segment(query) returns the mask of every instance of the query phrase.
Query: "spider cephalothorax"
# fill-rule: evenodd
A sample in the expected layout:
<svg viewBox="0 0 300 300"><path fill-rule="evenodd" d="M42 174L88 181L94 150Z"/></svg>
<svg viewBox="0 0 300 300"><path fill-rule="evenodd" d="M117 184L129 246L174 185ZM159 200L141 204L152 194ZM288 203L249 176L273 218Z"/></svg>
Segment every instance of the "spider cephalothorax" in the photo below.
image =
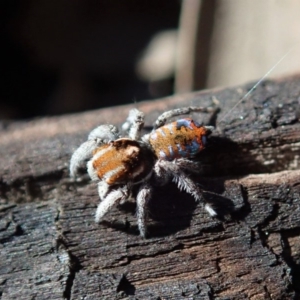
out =
<svg viewBox="0 0 300 300"><path fill-rule="evenodd" d="M98 189L100 200L96 213L96 222L100 222L105 214L116 204L125 201L131 194L133 186L137 186L138 190L136 198L138 226L142 236L146 237L146 204L151 197L153 185L159 185L164 184L171 179L176 183L179 189L183 189L190 194L199 202L202 198L202 193L197 184L193 182L187 174L189 171L198 172L199 165L191 159L205 147L207 136L211 133L212 127L201 125L189 118L182 119L166 124L167 120L172 117L196 111L201 112L213 112L216 108L187 107L168 111L159 116L155 123L152 132L141 137L141 133L144 123L144 114L135 108L131 110L127 119L121 128L127 133L128 137L121 137L116 127L112 125L101 125L93 130L89 135L88 140L81 145L73 154L70 163L70 176L75 177L78 173L79 169L87 162L88 173L92 180L98 181ZM212 216L217 215L215 211L206 203L205 208Z"/></svg>
<svg viewBox="0 0 300 300"><path fill-rule="evenodd" d="M145 146L141 145L138 141L126 138L121 138L103 145L95 149L93 153L93 158L88 163L88 171L91 178L97 180L97 179L104 180L108 185L125 184L128 182L135 184L144 180L152 171L153 160L149 151Z"/></svg>

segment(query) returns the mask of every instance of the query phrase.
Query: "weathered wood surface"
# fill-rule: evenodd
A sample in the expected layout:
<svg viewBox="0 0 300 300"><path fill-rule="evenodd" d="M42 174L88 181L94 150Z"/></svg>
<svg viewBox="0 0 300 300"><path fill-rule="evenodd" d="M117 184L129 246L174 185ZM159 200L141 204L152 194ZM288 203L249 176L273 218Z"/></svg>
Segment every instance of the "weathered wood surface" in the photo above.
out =
<svg viewBox="0 0 300 300"><path fill-rule="evenodd" d="M156 189L149 207L150 219L148 240L138 236L135 217L135 204L131 202L115 208L107 215L105 224L100 225L94 224L94 215L98 200L96 184L87 181L72 184L68 177L68 164L70 156L76 147L85 140L88 132L99 123L122 124L131 106L117 107L67 116L48 118L21 123L2 124L0 142L0 299L285 299L299 299L300 285L300 124L299 119L300 75L264 83L221 122L217 124L218 128L210 138L209 148L198 157L203 163L203 175L194 177L205 190L205 198L219 208L226 215L220 219L212 219L185 192L179 192L173 184ZM178 106L211 104L211 96L217 97L221 107L217 120L250 88L250 84L244 87L201 92L149 102L138 103L137 107L145 112L148 129L160 112ZM203 116L193 115L199 120Z"/></svg>

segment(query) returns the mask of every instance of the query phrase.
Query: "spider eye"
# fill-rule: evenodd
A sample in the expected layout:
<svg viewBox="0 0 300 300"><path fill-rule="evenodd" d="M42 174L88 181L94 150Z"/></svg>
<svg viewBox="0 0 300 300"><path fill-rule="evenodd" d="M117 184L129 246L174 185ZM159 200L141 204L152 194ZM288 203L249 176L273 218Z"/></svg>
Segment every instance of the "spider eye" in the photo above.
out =
<svg viewBox="0 0 300 300"><path fill-rule="evenodd" d="M202 141L203 145L206 145L207 141L207 138L204 134L202 137Z"/></svg>

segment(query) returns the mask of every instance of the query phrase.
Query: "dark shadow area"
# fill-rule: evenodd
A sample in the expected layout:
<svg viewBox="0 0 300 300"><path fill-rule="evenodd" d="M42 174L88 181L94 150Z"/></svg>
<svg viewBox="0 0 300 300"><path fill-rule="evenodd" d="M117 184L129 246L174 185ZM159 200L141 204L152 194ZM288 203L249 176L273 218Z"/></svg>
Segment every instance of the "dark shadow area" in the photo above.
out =
<svg viewBox="0 0 300 300"><path fill-rule="evenodd" d="M47 114L47 109L55 88L57 85L59 74L53 70L50 70L45 67L30 62L24 50L15 42L8 37L0 35L1 46L2 54L0 60L1 71L0 72L0 118L4 118L4 119L13 117L30 118L34 117L38 115L43 115Z"/></svg>
<svg viewBox="0 0 300 300"><path fill-rule="evenodd" d="M136 289L134 285L131 284L128 280L124 274L121 279L117 288L117 293L122 292L124 292L126 296L131 295L135 295L135 293Z"/></svg>
<svg viewBox="0 0 300 300"><path fill-rule="evenodd" d="M156 188L152 198L148 205L149 209L149 217L155 222L149 225L148 232L149 237L157 237L168 236L176 233L187 228L191 225L191 220L193 211L197 208L197 204L194 198L185 192L180 192L177 187L173 182L164 186Z"/></svg>
<svg viewBox="0 0 300 300"><path fill-rule="evenodd" d="M148 213L147 236L149 238L168 236L176 233L190 227L194 211L199 205L203 210L203 214L212 220L215 218L223 222L230 220L243 220L251 210L245 201L241 185L234 185L224 189L224 181L219 179L211 181L207 178L200 183L203 188L203 202L197 203L193 197L183 191L180 191L173 182L161 187L155 187L153 195L148 204ZM104 220L100 223L102 225L134 235L139 235L139 231L135 220L132 225L128 222L111 222ZM135 215L136 209L136 203L131 201L118 206L118 209L127 214ZM215 222L210 222L204 225L204 232L213 232L221 230L220 226L216 226ZM215 209L219 216L211 218L204 208L205 202ZM206 182L210 183L206 187Z"/></svg>
<svg viewBox="0 0 300 300"><path fill-rule="evenodd" d="M201 166L200 173L206 176L220 177L225 176L244 176L250 174L257 174L278 171L282 171L281 166L268 165L264 165L259 161L257 159L258 153L256 144L250 143L237 143L226 137L218 136L210 136L207 147L196 156L195 158Z"/></svg>
<svg viewBox="0 0 300 300"><path fill-rule="evenodd" d="M299 286L300 278L300 257L299 253L292 253L292 250L288 239L292 237L299 237L300 235L300 230L298 227L297 229L287 230L282 231L281 234L282 253L281 255L284 260L286 263L290 268L290 274L292 278L292 283L291 281L292 288L295 292L295 295L294 300L299 299L300 295L300 284Z"/></svg>
<svg viewBox="0 0 300 300"><path fill-rule="evenodd" d="M148 237L156 237L167 236L189 227L190 225L192 213L196 209L197 204L193 198L186 193L178 190L175 184L168 184L164 186L155 188L151 199L148 204L148 214L147 233ZM133 224L116 222L111 223L107 221L104 221L100 224L119 230L126 232L128 234L139 235L139 231L135 220ZM117 207L125 213L135 215L136 213L136 202L127 202Z"/></svg>
<svg viewBox="0 0 300 300"><path fill-rule="evenodd" d="M75 3L69 1L61 2L57 1L43 2L26 0L22 1L2 1L0 5L1 26L0 37L2 54L0 58L0 119L21 119L52 114L59 114L116 105L153 98L149 87L149 83L140 79L137 74L136 69L137 61L154 36L163 31L177 29L180 11L180 2L163 2L156 0L150 2L133 0L124 2L120 1L114 3L107 1L79 1ZM155 97L171 95L173 86L168 82L174 79L170 77Z"/></svg>

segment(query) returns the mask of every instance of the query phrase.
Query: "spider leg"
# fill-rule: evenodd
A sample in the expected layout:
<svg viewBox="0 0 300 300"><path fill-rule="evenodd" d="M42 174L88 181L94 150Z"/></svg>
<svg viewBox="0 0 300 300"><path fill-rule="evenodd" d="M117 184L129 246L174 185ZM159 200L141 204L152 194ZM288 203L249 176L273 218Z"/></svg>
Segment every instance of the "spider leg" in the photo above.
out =
<svg viewBox="0 0 300 300"><path fill-rule="evenodd" d="M89 160L93 155L93 151L98 147L111 140L116 140L119 136L118 129L112 125L100 125L91 131L86 142L82 143L75 151L72 156L70 161L70 165L69 169L71 177L76 177L80 168L85 166L87 160Z"/></svg>
<svg viewBox="0 0 300 300"><path fill-rule="evenodd" d="M95 222L99 223L106 213L115 205L121 201L127 200L128 196L128 190L127 186L123 186L125 187L121 187L118 189L114 190L107 194L107 195L103 200L98 206L96 211Z"/></svg>
<svg viewBox="0 0 300 300"><path fill-rule="evenodd" d="M69 169L71 178L72 177L76 177L80 168L85 166L87 160L88 160L93 156L93 152L97 147L101 145L101 141L99 144L99 140L88 140L79 146L73 154L70 161L70 165Z"/></svg>
<svg viewBox="0 0 300 300"><path fill-rule="evenodd" d="M210 107L197 107L192 106L188 107L185 107L173 109L165 112L160 115L157 119L154 124L154 130L164 125L165 125L168 120L169 119L173 117L191 113L192 112L198 112L209 113L214 112L217 108L212 106Z"/></svg>
<svg viewBox="0 0 300 300"><path fill-rule="evenodd" d="M136 140L140 139L141 133L141 131L144 125L144 113L135 108L130 110L129 115L126 121L122 126L122 130L128 132L128 135L130 139Z"/></svg>
<svg viewBox="0 0 300 300"><path fill-rule="evenodd" d="M175 182L180 190L183 190L190 194L194 197L196 201L201 203L203 199L202 195L202 191L189 177L180 167L181 166L177 165L176 160L174 161L170 161L158 160L156 164L156 168L161 169L161 172L157 175L164 177L168 176L172 176L173 181ZM208 213L212 216L216 216L217 214L215 210L208 204L206 203L204 207Z"/></svg>
<svg viewBox="0 0 300 300"><path fill-rule="evenodd" d="M179 166L179 168L186 170L190 172L196 173L200 173L202 171L202 167L200 163L195 161L193 161L189 159L183 158L178 158L180 159L176 159L175 163Z"/></svg>
<svg viewBox="0 0 300 300"><path fill-rule="evenodd" d="M103 124L105 125L101 125L95 128L89 133L88 140L97 139L102 140L102 143L106 143L110 141L115 140L120 137L118 129L116 126L108 124Z"/></svg>
<svg viewBox="0 0 300 300"><path fill-rule="evenodd" d="M140 233L141 236L145 238L146 236L146 230L147 210L147 203L151 197L152 193L152 190L149 184L145 183L140 187L136 200L137 202L137 214L138 226Z"/></svg>
<svg viewBox="0 0 300 300"><path fill-rule="evenodd" d="M109 185L104 181L99 181L98 186L98 192L100 199L100 201L103 201L109 192L110 190L110 185Z"/></svg>

